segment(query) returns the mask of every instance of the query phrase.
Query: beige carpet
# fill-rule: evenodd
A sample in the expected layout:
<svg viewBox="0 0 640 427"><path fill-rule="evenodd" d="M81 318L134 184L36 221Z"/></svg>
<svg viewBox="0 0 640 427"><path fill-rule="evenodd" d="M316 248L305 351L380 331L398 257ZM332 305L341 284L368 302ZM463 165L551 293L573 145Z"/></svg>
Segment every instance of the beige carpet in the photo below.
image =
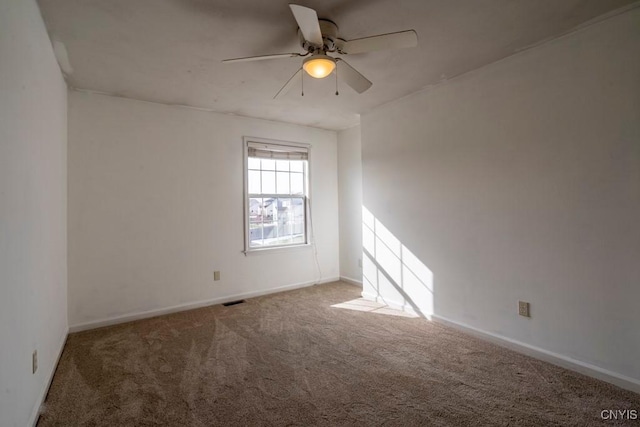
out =
<svg viewBox="0 0 640 427"><path fill-rule="evenodd" d="M70 335L54 378L39 426L144 426L361 425L433 426L506 425L530 426L557 425L617 425L612 421L600 421L602 409L640 409L640 396L599 381L541 362L420 318L416 319L330 306L359 298L359 288L341 283L332 283L248 300L243 304L228 307L216 306Z"/></svg>

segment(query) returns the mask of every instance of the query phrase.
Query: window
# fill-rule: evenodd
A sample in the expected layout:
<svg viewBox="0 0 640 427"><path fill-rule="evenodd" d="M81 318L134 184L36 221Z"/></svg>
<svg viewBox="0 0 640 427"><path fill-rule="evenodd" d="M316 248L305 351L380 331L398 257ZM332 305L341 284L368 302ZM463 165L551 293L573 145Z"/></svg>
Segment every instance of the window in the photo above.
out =
<svg viewBox="0 0 640 427"><path fill-rule="evenodd" d="M309 145L272 141L245 137L245 251L251 250L308 244L307 230Z"/></svg>

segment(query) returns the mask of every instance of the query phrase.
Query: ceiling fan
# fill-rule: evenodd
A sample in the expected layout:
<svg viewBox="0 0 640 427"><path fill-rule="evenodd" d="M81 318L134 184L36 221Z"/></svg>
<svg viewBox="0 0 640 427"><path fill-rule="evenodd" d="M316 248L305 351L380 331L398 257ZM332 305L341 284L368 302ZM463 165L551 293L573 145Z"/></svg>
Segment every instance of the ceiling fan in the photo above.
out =
<svg viewBox="0 0 640 427"><path fill-rule="evenodd" d="M312 77L320 79L329 76L335 69L337 78L337 63L341 62L339 78L357 92L362 93L371 87L372 83L340 57L335 57L328 54L349 55L386 49L416 47L418 43L417 34L414 30L410 30L361 38L348 41L338 36L338 27L333 21L325 19L319 19L315 10L301 5L289 4L290 8L299 27L298 32L302 49L307 53L289 53L264 55L223 60L223 63L232 63L298 57L305 57L300 68L287 82L274 97L275 98L287 92L295 82L295 78L304 71Z"/></svg>

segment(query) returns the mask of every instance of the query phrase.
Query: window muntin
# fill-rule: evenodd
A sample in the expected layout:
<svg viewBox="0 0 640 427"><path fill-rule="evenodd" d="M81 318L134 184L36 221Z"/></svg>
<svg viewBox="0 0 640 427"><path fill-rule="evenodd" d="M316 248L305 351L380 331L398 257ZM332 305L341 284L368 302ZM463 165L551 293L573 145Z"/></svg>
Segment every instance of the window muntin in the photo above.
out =
<svg viewBox="0 0 640 427"><path fill-rule="evenodd" d="M250 140L246 142L246 157L245 161L246 177L246 251L252 250L306 244L308 240L307 231L308 147L297 144L255 142Z"/></svg>

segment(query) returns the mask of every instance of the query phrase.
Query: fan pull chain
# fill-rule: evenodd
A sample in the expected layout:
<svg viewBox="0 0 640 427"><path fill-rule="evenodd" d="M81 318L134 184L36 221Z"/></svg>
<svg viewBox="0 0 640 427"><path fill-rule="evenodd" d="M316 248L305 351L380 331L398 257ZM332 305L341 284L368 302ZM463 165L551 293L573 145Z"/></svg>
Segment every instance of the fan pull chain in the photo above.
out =
<svg viewBox="0 0 640 427"><path fill-rule="evenodd" d="M337 96L339 95L338 86L338 68L336 64L335 73L335 78L336 90L335 95Z"/></svg>
<svg viewBox="0 0 640 427"><path fill-rule="evenodd" d="M304 73L305 75L304 70L301 75L302 88L301 92L301 96L304 96Z"/></svg>

